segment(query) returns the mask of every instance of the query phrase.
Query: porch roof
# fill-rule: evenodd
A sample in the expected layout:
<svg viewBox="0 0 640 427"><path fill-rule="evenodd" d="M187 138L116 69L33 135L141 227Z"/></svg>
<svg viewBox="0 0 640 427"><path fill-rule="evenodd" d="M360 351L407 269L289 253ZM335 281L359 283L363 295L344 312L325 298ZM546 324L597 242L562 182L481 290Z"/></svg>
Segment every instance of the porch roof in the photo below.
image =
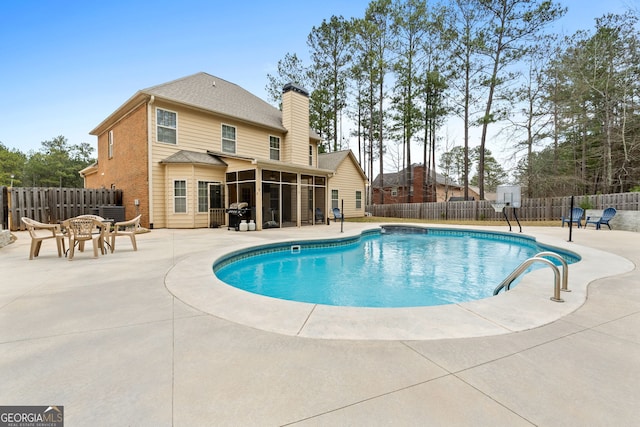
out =
<svg viewBox="0 0 640 427"><path fill-rule="evenodd" d="M258 168L263 169L273 169L281 171L296 172L312 175L322 175L326 176L333 175L334 171L332 170L307 166L279 161L248 156L237 155L212 151L208 151L207 153L222 159L227 158L245 161Z"/></svg>
<svg viewBox="0 0 640 427"><path fill-rule="evenodd" d="M160 161L161 164L196 164L212 166L219 166L226 167L227 165L224 161L217 156L207 153L198 152L183 150L181 150Z"/></svg>

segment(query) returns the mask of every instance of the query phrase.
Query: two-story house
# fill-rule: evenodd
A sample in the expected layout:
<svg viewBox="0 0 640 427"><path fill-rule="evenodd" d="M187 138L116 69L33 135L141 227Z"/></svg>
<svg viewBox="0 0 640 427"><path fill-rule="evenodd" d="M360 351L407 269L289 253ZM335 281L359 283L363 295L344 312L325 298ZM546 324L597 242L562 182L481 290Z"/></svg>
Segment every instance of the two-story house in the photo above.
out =
<svg viewBox="0 0 640 427"><path fill-rule="evenodd" d="M332 207L344 205L344 217L364 216L363 198L367 179L351 151L318 154L319 137L309 126L309 94L295 83L284 86L281 111L235 84L205 73L199 73L139 91L89 133L98 137L97 163L81 171L87 188L117 188L123 190L123 203L128 218L142 213L142 224L151 228L196 228L230 223L225 210L235 203L246 203L250 213L245 219L255 221L256 229L291 226L314 225L326 222Z"/></svg>
<svg viewBox="0 0 640 427"><path fill-rule="evenodd" d="M406 168L396 173L384 173L383 180L379 174L372 183L373 194L372 199L373 204L382 204L382 193L384 193L384 204L438 202L464 200L464 187L458 184L451 179L440 174L436 174L435 184L435 195L432 184L425 184L425 167L421 164L412 164L410 168ZM475 188L468 187L468 196L470 200L479 200L478 193ZM408 184L408 173L411 173L411 185Z"/></svg>

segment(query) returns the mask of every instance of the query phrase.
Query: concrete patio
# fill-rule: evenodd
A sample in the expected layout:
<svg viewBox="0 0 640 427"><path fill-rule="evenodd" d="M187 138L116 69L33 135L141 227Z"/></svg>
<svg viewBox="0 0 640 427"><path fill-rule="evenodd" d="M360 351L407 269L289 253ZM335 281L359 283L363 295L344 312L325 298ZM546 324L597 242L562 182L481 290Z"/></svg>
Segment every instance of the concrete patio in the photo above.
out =
<svg viewBox="0 0 640 427"><path fill-rule="evenodd" d="M346 222L344 235L339 224L239 233L225 229L157 230L137 236L138 252L134 252L126 238L119 242L117 251L94 260L90 251L78 253L72 262L58 258L53 241L44 242L39 258L28 261L30 239L26 232L17 232L18 241L0 249L0 379L0 405L64 405L66 426L210 426L350 425L597 426L636 426L640 417L640 275L640 235L635 232L573 229L573 242L567 242L568 229L558 227L524 227L524 233L550 244L569 248L586 258L571 268L566 303L552 303L549 272L535 272L508 295L499 295L490 306L481 301L456 307L457 315L431 308L391 315L358 317L358 309L341 313L319 307L297 307L248 295L244 299L215 281L210 264L223 251L281 240L341 237L374 225ZM514 311L514 299L526 303ZM486 227L492 230L507 231L506 227ZM307 315L303 322L288 320Z"/></svg>

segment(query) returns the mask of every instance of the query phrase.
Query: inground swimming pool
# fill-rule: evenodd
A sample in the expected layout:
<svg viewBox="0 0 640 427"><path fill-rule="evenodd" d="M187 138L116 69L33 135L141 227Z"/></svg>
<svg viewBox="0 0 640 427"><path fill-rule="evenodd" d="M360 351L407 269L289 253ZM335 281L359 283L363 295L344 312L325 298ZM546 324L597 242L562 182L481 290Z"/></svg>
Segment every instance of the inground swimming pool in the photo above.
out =
<svg viewBox="0 0 640 427"><path fill-rule="evenodd" d="M525 260L543 251L552 251L561 255L569 263L579 261L579 255L537 243L533 238L506 233L451 229L398 226L385 226L377 230L370 230L359 236L331 240L290 242L261 246L227 255L214 264L213 271L218 278L229 285L250 292L280 299L326 305L358 307L411 307L451 304L491 297L498 284Z"/></svg>

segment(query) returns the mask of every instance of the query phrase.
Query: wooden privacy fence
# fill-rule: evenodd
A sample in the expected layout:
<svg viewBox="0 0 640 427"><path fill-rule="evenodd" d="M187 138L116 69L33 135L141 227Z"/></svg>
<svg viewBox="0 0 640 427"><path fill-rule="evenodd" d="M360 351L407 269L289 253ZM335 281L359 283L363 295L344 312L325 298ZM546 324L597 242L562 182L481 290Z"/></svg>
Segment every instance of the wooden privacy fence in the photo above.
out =
<svg viewBox="0 0 640 427"><path fill-rule="evenodd" d="M492 201L485 200L481 201L466 201L373 205L367 206L367 211L374 216L414 219L483 220L493 220L505 218L501 212L496 212L492 206ZM548 221L559 220L568 214L571 204L571 196L562 197L527 199L522 199L521 206L517 211L517 215L520 220L533 221ZM574 207L582 207L586 209L604 209L611 206L619 210L640 211L640 192L600 195L574 196ZM512 213L508 212L511 218Z"/></svg>
<svg viewBox="0 0 640 427"><path fill-rule="evenodd" d="M4 229L17 230L25 230L20 220L23 215L41 222L55 223L74 216L93 213L101 206L120 206L122 202L122 190L62 188L15 188L0 187L0 222ZM472 201L373 205L367 206L367 211L375 216L414 219L484 220L503 219L502 213L494 211L490 201ZM517 211L518 219L528 221L551 221L558 220L569 212L571 196L550 198L522 199L522 205ZM621 211L640 211L640 192L599 195L574 196L574 205L589 209L602 209L613 207ZM219 219L220 224L225 223Z"/></svg>
<svg viewBox="0 0 640 427"><path fill-rule="evenodd" d="M100 206L117 206L122 204L122 190L100 189L26 187L15 187L8 190L8 207L4 208L0 204L0 210L8 209L9 224L2 224L13 231L26 229L21 221L21 217L28 217L40 222L49 223L56 223L72 217L84 214L95 214ZM0 218L4 217L4 212L0 212Z"/></svg>
<svg viewBox="0 0 640 427"><path fill-rule="evenodd" d="M4 230L9 229L8 222L8 212L9 214L8 205L8 188L5 186L0 186L0 229Z"/></svg>

